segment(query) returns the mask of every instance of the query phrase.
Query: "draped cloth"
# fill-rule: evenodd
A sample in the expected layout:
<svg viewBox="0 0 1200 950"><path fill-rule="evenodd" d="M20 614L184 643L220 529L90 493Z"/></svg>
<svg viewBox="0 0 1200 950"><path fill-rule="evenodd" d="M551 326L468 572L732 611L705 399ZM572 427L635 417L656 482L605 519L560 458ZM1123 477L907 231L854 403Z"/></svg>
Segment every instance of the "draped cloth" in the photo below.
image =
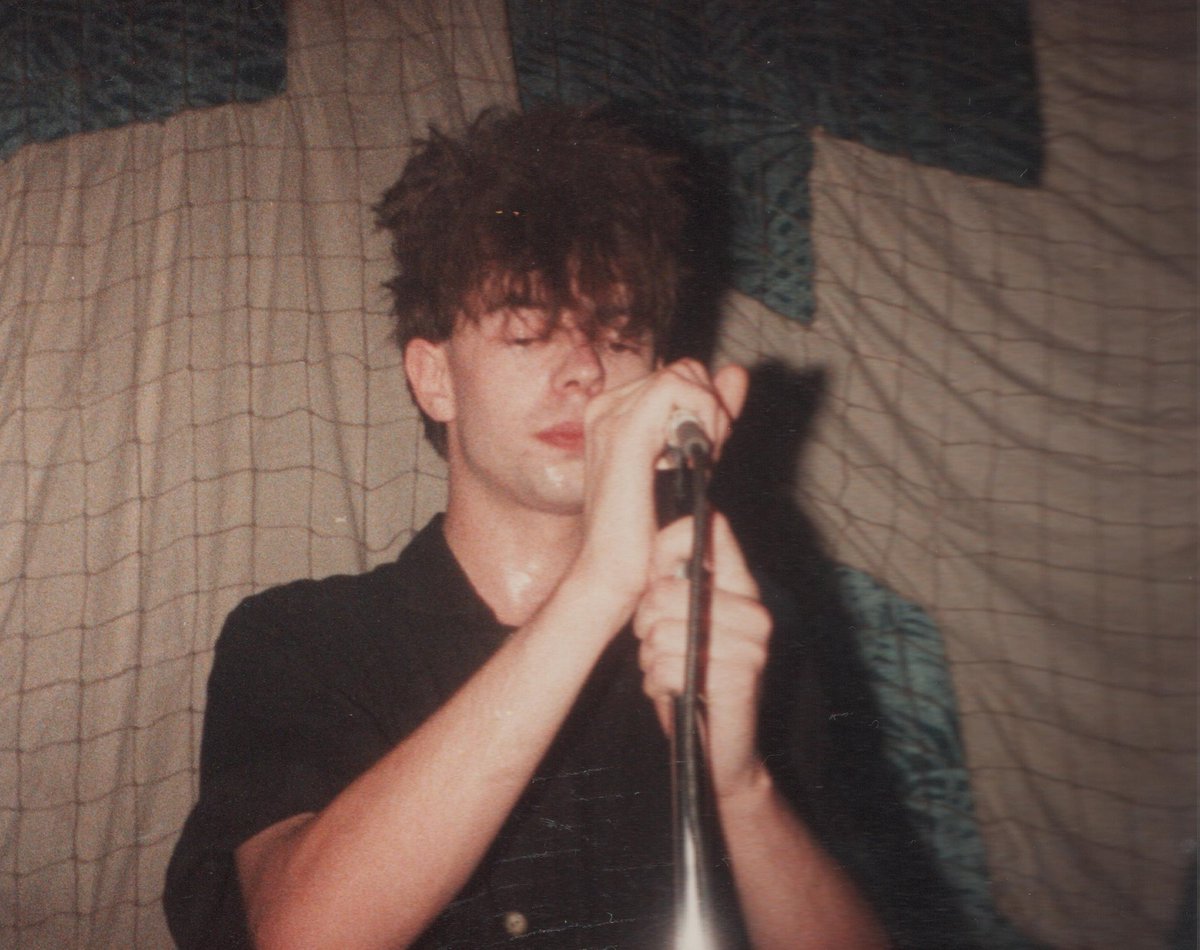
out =
<svg viewBox="0 0 1200 950"><path fill-rule="evenodd" d="M444 500L444 469L423 441L388 331L388 248L369 211L431 121L455 127L488 104L518 104L505 7L497 0L384 0L369 4L300 0L289 5L286 89L257 103L236 102L22 146L0 163L0 946L19 948L167 946L159 899L167 858L193 798L204 687L220 622L244 594L284 580L360 569L390 558ZM920 163L820 131L810 139L815 320L806 327L743 295L731 297L721 353L749 363L774 359L808 385L815 407L801 449L779 475L836 558L924 608L942 633L994 900L1018 928L1055 947L1158 949L1172 928L1195 837L1195 6L1181 0L1148 8L1117 0L1034 0L1030 8L1046 154L1036 189Z"/></svg>

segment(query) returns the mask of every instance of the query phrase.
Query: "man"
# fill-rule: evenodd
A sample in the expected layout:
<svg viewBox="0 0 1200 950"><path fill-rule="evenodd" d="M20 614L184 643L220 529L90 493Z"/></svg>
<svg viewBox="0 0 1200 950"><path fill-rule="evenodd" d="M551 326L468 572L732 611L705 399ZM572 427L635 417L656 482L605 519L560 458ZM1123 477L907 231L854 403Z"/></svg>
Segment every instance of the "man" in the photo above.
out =
<svg viewBox="0 0 1200 950"><path fill-rule="evenodd" d="M672 163L615 123L561 109L519 116L485 112L460 142L437 134L412 159L377 211L392 236L399 275L391 282L409 386L450 474L447 509L392 563L360 577L291 584L246 600L229 618L214 659L201 762L201 796L173 858L165 901L173 930L183 945L298 947L488 946L512 940L536 947L665 946L670 927L669 703L682 687L688 588L678 575L691 543L689 519L658 529L652 490L669 418L681 410L697 418L719 451L745 398L747 374L730 366L711 376L697 361L660 362L677 297L685 210ZM786 764L768 770L757 745L758 715L773 621L725 521L714 524L711 636L704 683L708 761L721 838L727 916L755 947L876 947L885 942L869 908L788 803L804 790L778 788ZM803 761L808 720L800 714L791 736Z"/></svg>

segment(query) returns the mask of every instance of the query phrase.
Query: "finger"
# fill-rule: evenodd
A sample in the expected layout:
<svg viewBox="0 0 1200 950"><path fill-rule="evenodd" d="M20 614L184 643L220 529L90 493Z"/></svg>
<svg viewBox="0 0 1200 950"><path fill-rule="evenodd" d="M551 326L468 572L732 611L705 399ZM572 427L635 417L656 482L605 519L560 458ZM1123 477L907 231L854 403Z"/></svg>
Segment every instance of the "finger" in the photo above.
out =
<svg viewBox="0 0 1200 950"><path fill-rule="evenodd" d="M756 599L760 596L759 587L749 570L739 545L725 516L715 510L711 516L711 529L709 555L709 564L713 574L713 583L716 588ZM662 528L657 535L651 565L652 576L657 579L678 578L690 560L695 542L693 516L686 516Z"/></svg>
<svg viewBox="0 0 1200 950"><path fill-rule="evenodd" d="M679 567L686 565L690 559L694 542L694 517L690 515L678 519L659 530L656 540L651 565L652 574L657 584L660 580L679 579L680 575Z"/></svg>
<svg viewBox="0 0 1200 950"><path fill-rule="evenodd" d="M712 384L721 407L714 443L714 457L719 459L736 420L740 415L745 403L749 382L749 375L743 367L733 364L721 368L713 377Z"/></svg>
<svg viewBox="0 0 1200 950"><path fill-rule="evenodd" d="M734 628L724 629L713 640L701 663L702 688L711 700L721 703L734 702L754 689L764 667L767 650L767 630L760 627L751 632L747 625L739 623ZM686 685L686 640L682 637L683 625L660 624L655 626L663 635L646 638L639 648L638 661L643 674L643 691L652 699L656 700L682 695Z"/></svg>
<svg viewBox="0 0 1200 950"><path fill-rule="evenodd" d="M666 371L690 382L705 386L709 384L709 375L707 370L701 362L692 358L685 357L666 365Z"/></svg>
<svg viewBox="0 0 1200 950"><path fill-rule="evenodd" d="M714 569L714 584L717 588L744 596L757 601L760 597L760 589L749 569L741 549L725 516L719 512L713 512L711 520L712 524L712 549Z"/></svg>
<svg viewBox="0 0 1200 950"><path fill-rule="evenodd" d="M673 391L672 411L683 410L694 415L712 441L714 457L719 457L721 447L731 431L732 424L744 405L749 378L745 369L734 364L726 365L715 375L711 375L703 364L691 359L684 359L670 364L663 373L686 385L688 389Z"/></svg>
<svg viewBox="0 0 1200 950"><path fill-rule="evenodd" d="M720 399L704 366L697 361L685 359L673 363L650 375L598 395L589 402L584 412L586 429L593 434L632 422L634 432L640 433L636 438L646 450L660 453L671 413L680 409L693 413L710 435L720 430L720 416L724 414Z"/></svg>
<svg viewBox="0 0 1200 950"><path fill-rule="evenodd" d="M708 662L715 664L761 665L770 636L772 624L769 612L757 600L724 591L715 591L710 606L709 636L706 644L705 655ZM649 661L659 656L681 656L687 654L688 628L685 604L681 605L672 593L670 604L650 604L639 616L635 628L641 641L638 659Z"/></svg>
<svg viewBox="0 0 1200 950"><path fill-rule="evenodd" d="M668 618L681 618L687 615L689 591L689 584L686 579L672 576L653 578L647 585L640 600L633 619L634 634L643 640L650 632L655 622Z"/></svg>
<svg viewBox="0 0 1200 950"><path fill-rule="evenodd" d="M713 383L725 411L731 420L739 417L744 406L749 386L749 374L745 368L736 364L728 364L717 371L713 377Z"/></svg>
<svg viewBox="0 0 1200 950"><path fill-rule="evenodd" d="M686 640L684 636L684 624L676 623L674 632L665 628L672 626L671 622L661 622L655 625L656 635L649 636L643 640L638 653L638 662L643 674L643 689L647 696L656 700L681 694L684 688Z"/></svg>

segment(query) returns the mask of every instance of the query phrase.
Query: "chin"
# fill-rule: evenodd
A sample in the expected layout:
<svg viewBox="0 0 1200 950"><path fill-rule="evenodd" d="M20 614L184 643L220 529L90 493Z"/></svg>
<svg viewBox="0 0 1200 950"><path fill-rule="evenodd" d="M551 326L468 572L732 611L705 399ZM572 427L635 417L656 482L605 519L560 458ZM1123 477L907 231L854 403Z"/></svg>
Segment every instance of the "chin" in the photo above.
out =
<svg viewBox="0 0 1200 950"><path fill-rule="evenodd" d="M557 495L550 493L543 493L534 505L539 509L549 514L576 517L582 516L584 508L582 493L567 495Z"/></svg>
<svg viewBox="0 0 1200 950"><path fill-rule="evenodd" d="M546 491L540 492L538 497L533 506L547 513L563 516L582 516L584 508L582 489L574 492L562 491Z"/></svg>
<svg viewBox="0 0 1200 950"><path fill-rule="evenodd" d="M584 491L582 465L573 463L551 466L543 470L537 492L540 497L541 507L556 514L569 515L581 515L583 511Z"/></svg>

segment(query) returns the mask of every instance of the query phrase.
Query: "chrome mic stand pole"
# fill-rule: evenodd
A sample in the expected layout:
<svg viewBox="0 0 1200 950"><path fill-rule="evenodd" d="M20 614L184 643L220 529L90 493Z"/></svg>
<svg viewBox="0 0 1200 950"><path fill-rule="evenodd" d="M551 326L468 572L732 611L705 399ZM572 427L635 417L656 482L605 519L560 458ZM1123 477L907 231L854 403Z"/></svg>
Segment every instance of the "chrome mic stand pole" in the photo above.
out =
<svg viewBox="0 0 1200 950"><path fill-rule="evenodd" d="M691 461L689 484L694 528L693 547L687 570L690 583L684 691L672 701L673 728L672 757L673 833L675 868L675 928L671 950L719 950L709 878L712 854L706 836L703 807L706 773L700 731L699 687L702 646L707 633L709 591L707 561L710 513L707 498L709 459L705 447L691 446L678 453L682 457L678 476L685 478L684 462Z"/></svg>

